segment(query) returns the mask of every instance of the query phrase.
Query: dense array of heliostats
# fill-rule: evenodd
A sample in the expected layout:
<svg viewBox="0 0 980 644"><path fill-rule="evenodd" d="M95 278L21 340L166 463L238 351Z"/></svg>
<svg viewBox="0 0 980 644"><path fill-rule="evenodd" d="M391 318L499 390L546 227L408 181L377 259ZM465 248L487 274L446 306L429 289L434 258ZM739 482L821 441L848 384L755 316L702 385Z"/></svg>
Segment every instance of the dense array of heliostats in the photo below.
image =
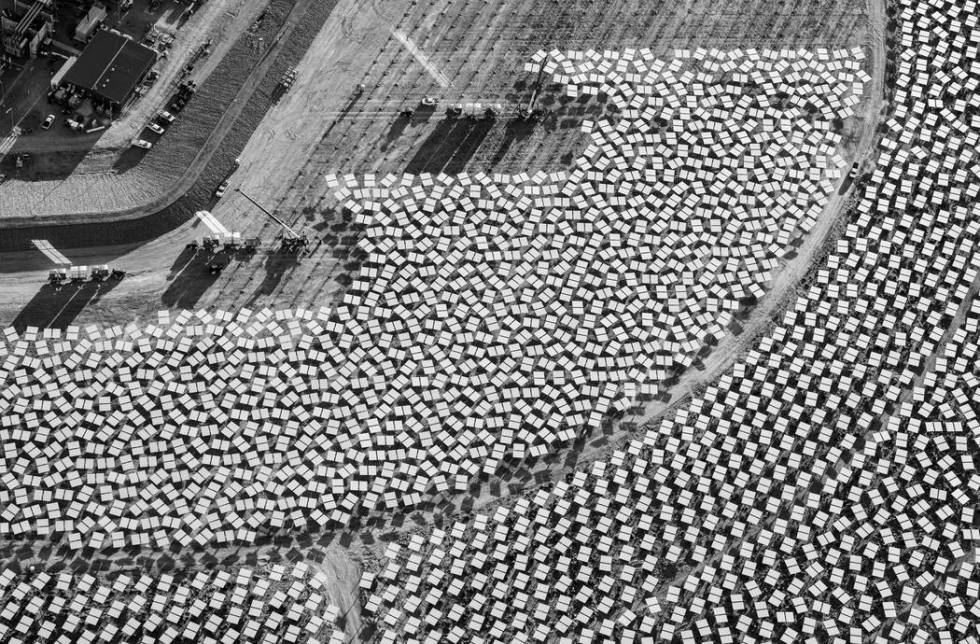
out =
<svg viewBox="0 0 980 644"><path fill-rule="evenodd" d="M649 635L683 641L849 641L978 642L980 570L976 565L978 482L978 346L980 342L978 165L979 118L975 115L979 34L976 2L899 2L894 107L873 173L841 240L780 324L716 383L646 434L585 471L485 516L390 547L380 570L364 579L366 609L375 615L383 640L470 641L566 638L630 641Z"/></svg>
<svg viewBox="0 0 980 644"><path fill-rule="evenodd" d="M43 572L27 577L15 575L10 569L0 572L0 589L4 602L0 614L0 641L13 643L32 642L56 642L63 644L130 641L137 642L256 642L271 643L340 644L345 641L343 630L335 626L341 612L325 598L323 575L304 563L293 566L272 565L263 570L201 571L177 579L174 575L122 574L105 581L93 575Z"/></svg>
<svg viewBox="0 0 980 644"><path fill-rule="evenodd" d="M664 103L643 114L663 91L639 92L645 73L673 74L670 96L686 87L723 87L734 102L772 100L750 88L753 79L683 77L688 65L741 63L743 52L647 63L639 51L630 57L548 56L536 60L579 89L597 86L620 103L619 119L596 126L582 165L563 176L392 178L346 185L351 206L368 226L366 270L341 306L318 313L190 314L148 329L82 333L85 339L8 339L3 365L3 530L12 534L74 533L72 544L246 538L263 527L348 518L358 503L389 506L415 499L386 493L460 484L504 454L550 448L632 393L685 361L750 289L816 212L838 165L819 105L782 100L767 117L749 103L738 121L758 121L748 137L774 136L727 165L735 140L711 148L713 118ZM713 386L601 463L484 516L390 546L380 568L362 579L364 611L375 618L381 640L515 641L553 638L631 640L647 634L684 640L790 641L830 637L861 641L977 641L980 575L974 561L976 530L980 319L976 151L980 122L974 111L978 49L975 2L903 0L899 8L894 106L870 180L840 241L780 323ZM162 619L149 617L138 579L92 582L69 577L6 577L0 624L19 641L96 639L95 633L199 635L209 622L201 603L236 604L230 580L211 576L179 592L155 579ZM849 66L850 57L772 55L773 70L783 62ZM739 175L746 158L765 159L772 184ZM209 631L257 640L242 615ZM772 93L777 98L818 72L806 67ZM253 628L286 623L257 607ZM302 638L320 624L296 619ZM728 167L729 187L711 192Z"/></svg>
<svg viewBox="0 0 980 644"><path fill-rule="evenodd" d="M317 311L183 312L142 328L9 333L0 370L0 437L4 446L0 535L64 535L73 548L253 541L259 532L347 522L357 510L413 505L433 490L465 490L475 474L494 471L505 456L540 455L568 441L689 364L709 339L723 336L732 311L761 291L791 244L814 224L844 167L833 122L850 116L864 86L858 51L693 51L662 61L643 51L614 55L552 53L543 64L573 91L608 94L615 115L585 126L592 139L571 172L514 176L462 175L345 179L339 195L365 226L363 269L339 305Z"/></svg>

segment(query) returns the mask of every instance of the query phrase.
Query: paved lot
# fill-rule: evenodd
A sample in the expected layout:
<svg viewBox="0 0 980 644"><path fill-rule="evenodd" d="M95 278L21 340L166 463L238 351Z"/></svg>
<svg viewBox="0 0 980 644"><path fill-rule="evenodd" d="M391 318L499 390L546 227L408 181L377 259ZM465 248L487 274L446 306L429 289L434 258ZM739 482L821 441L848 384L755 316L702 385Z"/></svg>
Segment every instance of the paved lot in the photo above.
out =
<svg viewBox="0 0 980 644"><path fill-rule="evenodd" d="M93 150L72 174L57 181L35 182L8 180L0 191L0 222L5 218L14 225L31 225L56 219L61 222L90 220L116 211L137 218L165 207L186 191L214 153L228 148L220 145L238 116L279 59L288 38L276 45L276 37L285 23L285 15L293 4L292 0L281 0L281 9L264 21L260 27L242 35L254 21L254 13L262 11L252 6L235 20L227 21L212 17L225 31L226 39L238 38L224 46L225 56L216 51L207 65L197 72L199 81L214 70L223 80L219 83L199 83L202 88L156 147L147 154L127 148L120 158L111 150ZM267 65L257 66L250 55L259 51L267 60ZM267 108L272 87L255 97ZM156 111L149 95L142 109ZM87 214L77 212L80 203L86 204ZM280 70L273 73L273 84L278 77ZM64 213L72 213L70 220L63 217Z"/></svg>
<svg viewBox="0 0 980 644"><path fill-rule="evenodd" d="M175 30L178 38L157 65L160 76L147 94L133 104L109 130L92 134L77 134L63 127L62 107L47 102L46 93L50 77L57 68L57 58L33 60L22 70L13 70L5 89L13 102L10 116L22 129L33 127L33 132L16 137L9 136L11 121L0 122L0 153L7 153L0 166L7 179L0 193L0 218L44 217L75 211L80 203L88 204L92 211L108 212L138 208L153 202L176 183L189 161L186 157L187 147L169 140L179 136L169 132L161 138L144 129L155 113L164 107L180 79L182 68L202 43L210 38L213 43L212 55L201 60L191 77L201 85L267 6L269 1L213 0L196 12L180 30L176 31L177 17L182 13L174 7L162 9L157 26L162 30ZM125 173L130 140L138 136L161 143L156 162ZM56 126L44 132L36 126L49 112L57 115ZM235 78L230 73L222 84L235 89ZM238 81L252 71L239 65ZM15 166L18 155L24 159L22 169Z"/></svg>

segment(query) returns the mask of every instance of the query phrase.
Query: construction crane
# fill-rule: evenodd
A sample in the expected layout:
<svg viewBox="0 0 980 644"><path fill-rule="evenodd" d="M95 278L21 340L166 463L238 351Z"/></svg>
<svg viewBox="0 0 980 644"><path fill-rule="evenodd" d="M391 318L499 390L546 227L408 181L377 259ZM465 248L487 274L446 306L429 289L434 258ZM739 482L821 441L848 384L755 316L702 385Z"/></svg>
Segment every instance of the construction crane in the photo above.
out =
<svg viewBox="0 0 980 644"><path fill-rule="evenodd" d="M540 115L540 110L535 110L535 104L542 88L544 75L545 75L543 66L539 71L535 82L533 86L532 94L526 107L524 106L519 107L518 112L519 116L526 120L536 120Z"/></svg>
<svg viewBox="0 0 980 644"><path fill-rule="evenodd" d="M251 203L263 213L274 221L287 232L289 236L284 240L283 245L289 250L296 250L307 245L308 241L306 236L298 233L282 220L265 208L240 188L240 187L235 189Z"/></svg>

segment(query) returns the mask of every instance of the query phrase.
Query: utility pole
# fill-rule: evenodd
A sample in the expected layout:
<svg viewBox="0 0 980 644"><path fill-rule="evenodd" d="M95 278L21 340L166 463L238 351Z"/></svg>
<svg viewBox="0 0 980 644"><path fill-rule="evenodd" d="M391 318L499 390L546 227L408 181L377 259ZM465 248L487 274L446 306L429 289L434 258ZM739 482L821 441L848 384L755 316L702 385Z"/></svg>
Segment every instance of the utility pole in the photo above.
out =
<svg viewBox="0 0 980 644"><path fill-rule="evenodd" d="M6 104L6 94L4 82L0 81L0 109ZM4 113L4 115L10 114L10 130L9 134L12 135L13 133L13 122L12 107L8 107Z"/></svg>

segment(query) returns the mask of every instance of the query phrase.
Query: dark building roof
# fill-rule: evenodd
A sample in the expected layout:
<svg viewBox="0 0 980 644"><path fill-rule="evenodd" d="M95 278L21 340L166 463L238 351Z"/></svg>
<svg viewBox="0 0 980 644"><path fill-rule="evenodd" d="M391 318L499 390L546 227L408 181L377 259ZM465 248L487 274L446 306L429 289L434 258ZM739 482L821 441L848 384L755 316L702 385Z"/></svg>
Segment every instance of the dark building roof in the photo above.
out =
<svg viewBox="0 0 980 644"><path fill-rule="evenodd" d="M116 104L122 104L153 65L156 59L156 53L151 49L128 38L112 32L103 30L96 34L64 78L65 82L90 91Z"/></svg>

